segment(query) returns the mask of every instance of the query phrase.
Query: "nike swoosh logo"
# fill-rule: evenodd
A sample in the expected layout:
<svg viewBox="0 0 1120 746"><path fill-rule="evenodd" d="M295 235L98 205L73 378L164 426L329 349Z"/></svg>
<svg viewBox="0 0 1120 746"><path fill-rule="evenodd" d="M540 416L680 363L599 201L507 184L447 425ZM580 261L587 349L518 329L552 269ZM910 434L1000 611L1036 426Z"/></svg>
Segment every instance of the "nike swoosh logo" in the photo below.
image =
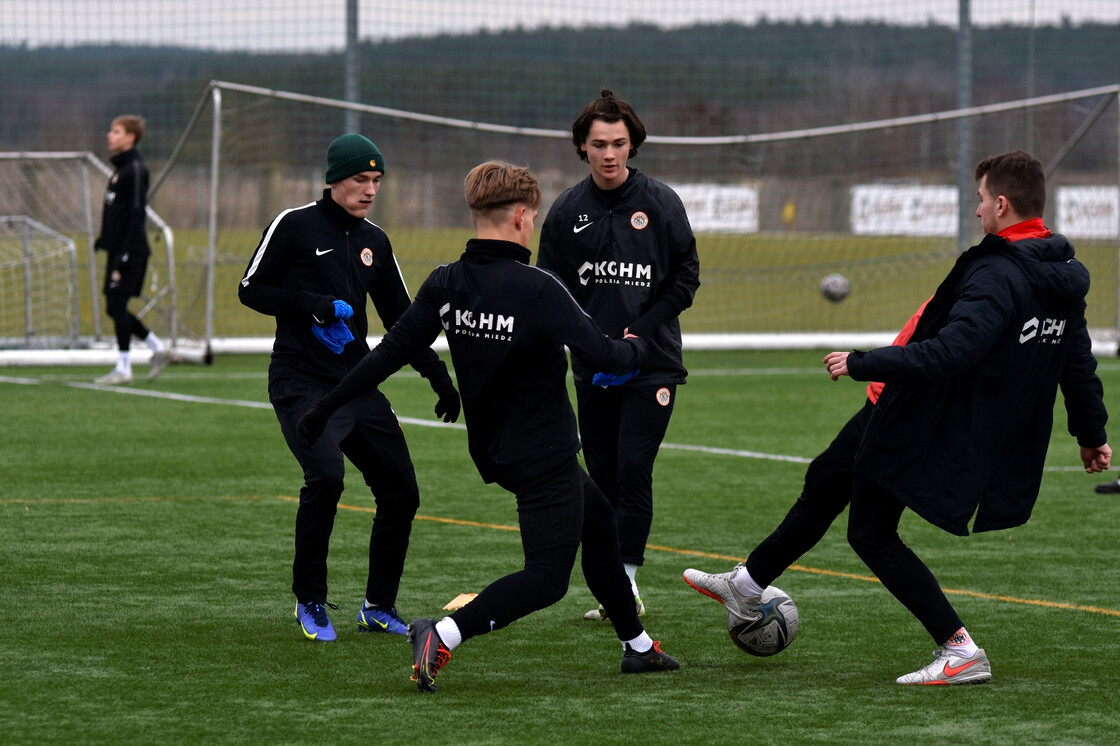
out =
<svg viewBox="0 0 1120 746"><path fill-rule="evenodd" d="M367 623L372 620L376 624L383 629L387 631L388 622L382 622L376 618L371 616L367 616L363 613L363 618Z"/></svg>
<svg viewBox="0 0 1120 746"><path fill-rule="evenodd" d="M573 226L573 233L577 234L594 224L594 221L581 225Z"/></svg>
<svg viewBox="0 0 1120 746"><path fill-rule="evenodd" d="M979 663L981 661L973 660L956 667L951 666L948 662L944 666L943 671L946 677L950 678L959 674Z"/></svg>
<svg viewBox="0 0 1120 746"><path fill-rule="evenodd" d="M325 250L316 249L315 254L316 252L316 256L321 256L331 252L335 249L331 249Z"/></svg>

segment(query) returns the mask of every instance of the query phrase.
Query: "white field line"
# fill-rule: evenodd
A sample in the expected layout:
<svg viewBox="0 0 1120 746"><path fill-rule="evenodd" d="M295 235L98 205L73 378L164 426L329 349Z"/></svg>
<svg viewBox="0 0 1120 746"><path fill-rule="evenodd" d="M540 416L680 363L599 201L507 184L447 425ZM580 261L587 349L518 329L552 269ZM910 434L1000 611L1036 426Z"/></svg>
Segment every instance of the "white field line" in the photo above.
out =
<svg viewBox="0 0 1120 746"><path fill-rule="evenodd" d="M56 377L31 378L8 376L0 376L0 384L27 385L37 385L48 381L69 387L127 395L141 396L189 403L222 405L261 409L272 409L271 404L266 402L198 396L146 389L140 389L62 380L51 380ZM812 457L806 457L709 446L663 442L661 449L688 451L750 459L806 464L812 461ZM690 371L690 376L725 375L731 376L780 375L821 375L823 371L817 368L771 368L745 369L706 369ZM397 416L401 423L415 426L466 430L466 425L457 423L445 423L436 419L426 419ZM1075 466L1047 466L1044 471L1057 472L1081 472L1084 468ZM264 374L237 374L237 377L249 377L264 378ZM398 374L409 377L419 377L415 372L409 371ZM186 374L193 378L203 377L207 374ZM1115 368L1103 364L1102 369Z"/></svg>

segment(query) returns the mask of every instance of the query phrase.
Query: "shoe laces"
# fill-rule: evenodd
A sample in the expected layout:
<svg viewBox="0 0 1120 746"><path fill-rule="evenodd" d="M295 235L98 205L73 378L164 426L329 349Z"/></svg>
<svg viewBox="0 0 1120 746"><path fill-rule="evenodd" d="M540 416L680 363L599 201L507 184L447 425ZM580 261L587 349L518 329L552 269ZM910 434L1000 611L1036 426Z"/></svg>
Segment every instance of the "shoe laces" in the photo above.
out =
<svg viewBox="0 0 1120 746"><path fill-rule="evenodd" d="M451 656L451 653L441 641L437 647L436 659L431 669L431 674L434 676L449 660Z"/></svg>
<svg viewBox="0 0 1120 746"><path fill-rule="evenodd" d="M325 627L331 623L324 607L329 607L334 610L338 610L339 606L326 602L321 603L315 602L310 602L305 605L305 610L317 626L321 627Z"/></svg>

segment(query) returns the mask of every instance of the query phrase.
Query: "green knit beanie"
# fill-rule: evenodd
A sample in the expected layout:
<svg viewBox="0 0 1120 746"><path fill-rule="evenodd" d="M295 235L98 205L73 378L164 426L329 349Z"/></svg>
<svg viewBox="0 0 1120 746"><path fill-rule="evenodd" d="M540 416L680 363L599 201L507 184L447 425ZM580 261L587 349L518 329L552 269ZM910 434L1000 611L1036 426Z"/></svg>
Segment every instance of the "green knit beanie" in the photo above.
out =
<svg viewBox="0 0 1120 746"><path fill-rule="evenodd" d="M360 172L369 171L385 172L385 164L382 155L374 143L362 135L350 133L340 136L331 143L327 152L327 168L325 178L326 184L332 184Z"/></svg>

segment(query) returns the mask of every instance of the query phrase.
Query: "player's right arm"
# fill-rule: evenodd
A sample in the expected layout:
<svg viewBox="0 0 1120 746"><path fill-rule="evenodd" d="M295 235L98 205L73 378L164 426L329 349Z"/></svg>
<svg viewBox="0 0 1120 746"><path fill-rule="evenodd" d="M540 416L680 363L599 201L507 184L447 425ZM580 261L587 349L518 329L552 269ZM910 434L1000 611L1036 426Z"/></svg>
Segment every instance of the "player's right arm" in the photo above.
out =
<svg viewBox="0 0 1120 746"><path fill-rule="evenodd" d="M619 374L627 373L641 367L647 357L648 347L646 340L631 334L621 340L615 340L605 334L591 316L586 313L559 279L548 273L548 278L542 285L540 297L543 315L553 326L552 331L563 344L578 354L586 364L598 370Z"/></svg>
<svg viewBox="0 0 1120 746"><path fill-rule="evenodd" d="M434 297L429 278L421 288L414 303L408 307L377 345L329 392L322 397L301 420L298 427L301 439L310 446L317 438L330 415L341 406L361 395L376 388L391 375L417 356L423 349L429 349L442 328L438 313L438 303ZM456 406L454 416L452 420L459 414Z"/></svg>
<svg viewBox="0 0 1120 746"><path fill-rule="evenodd" d="M333 296L307 290L297 274L290 274L293 254L297 250L299 241L295 218L289 217L293 210L287 210L276 217L265 230L239 285L238 296L242 304L262 314L325 324L334 321Z"/></svg>

